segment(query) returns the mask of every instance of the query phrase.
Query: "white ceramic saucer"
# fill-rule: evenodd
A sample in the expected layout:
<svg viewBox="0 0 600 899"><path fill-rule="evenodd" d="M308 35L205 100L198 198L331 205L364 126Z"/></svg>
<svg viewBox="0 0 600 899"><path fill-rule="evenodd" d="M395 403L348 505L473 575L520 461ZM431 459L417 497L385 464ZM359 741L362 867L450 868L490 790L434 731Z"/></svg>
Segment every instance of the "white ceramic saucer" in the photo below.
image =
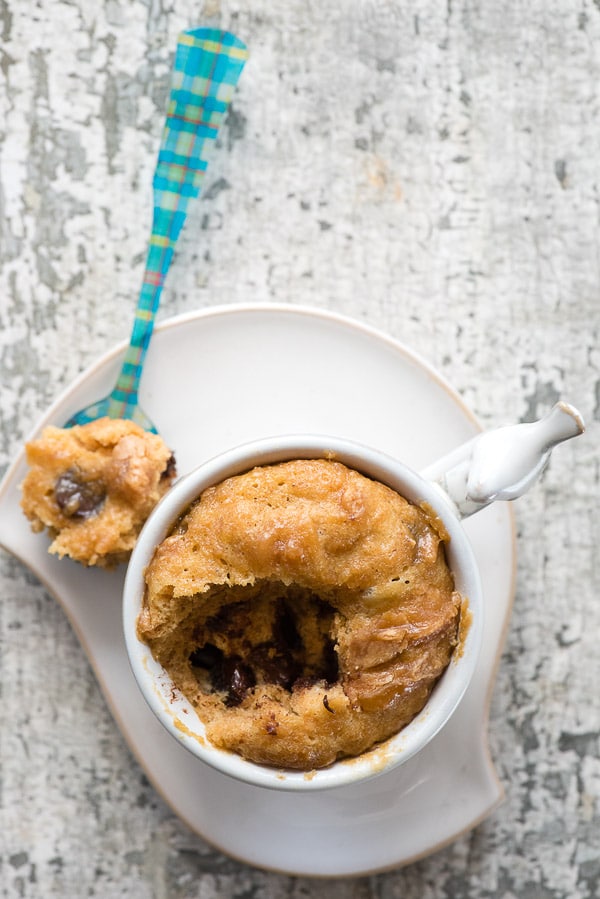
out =
<svg viewBox="0 0 600 899"><path fill-rule="evenodd" d="M241 784L203 765L165 731L144 702L129 667L121 627L121 591L124 572L93 571L48 555L46 537L33 534L19 508L19 485L26 470L21 452L0 485L0 544L24 562L61 604L81 642L113 714L138 761L161 796L192 829L220 850L252 865L299 875L339 877L364 874L399 866L434 851L479 823L500 801L503 793L487 751L486 727L489 698L512 602L515 560L514 526L510 508L502 503L489 507L465 524L481 569L486 605L483 646L476 674L457 712L435 739L415 758L391 772L360 785L307 794L280 793ZM146 362L140 402L176 455L181 475L222 450L244 442L278 434L306 432L332 434L373 445L419 470L476 433L479 426L456 394L429 365L398 343L362 324L314 309L273 305L245 306L233 305L172 319L157 329ZM54 404L35 432L47 424L62 424L71 414L112 389L125 347L121 345L88 371Z"/></svg>

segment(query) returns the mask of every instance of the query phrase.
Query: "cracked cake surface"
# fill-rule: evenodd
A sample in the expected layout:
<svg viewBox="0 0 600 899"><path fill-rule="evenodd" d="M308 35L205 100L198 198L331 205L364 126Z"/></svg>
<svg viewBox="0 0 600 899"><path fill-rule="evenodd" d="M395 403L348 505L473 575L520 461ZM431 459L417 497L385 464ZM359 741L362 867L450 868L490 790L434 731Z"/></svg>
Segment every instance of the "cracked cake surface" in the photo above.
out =
<svg viewBox="0 0 600 899"><path fill-rule="evenodd" d="M90 566L111 567L127 560L143 524L156 504L170 486L175 476L174 457L160 436L146 431L130 420L102 418L84 425L68 428L46 427L39 438L26 444L26 458L29 469L22 485L21 506L35 532L47 530L51 538L49 552Z"/></svg>
<svg viewBox="0 0 600 899"><path fill-rule="evenodd" d="M461 603L445 558L444 536L433 517L389 488L331 459L293 461L259 467L207 489L189 508L157 548L146 572L146 587L137 632L203 720L209 741L257 763L308 771L361 753L399 731L421 710L451 658L458 637Z"/></svg>

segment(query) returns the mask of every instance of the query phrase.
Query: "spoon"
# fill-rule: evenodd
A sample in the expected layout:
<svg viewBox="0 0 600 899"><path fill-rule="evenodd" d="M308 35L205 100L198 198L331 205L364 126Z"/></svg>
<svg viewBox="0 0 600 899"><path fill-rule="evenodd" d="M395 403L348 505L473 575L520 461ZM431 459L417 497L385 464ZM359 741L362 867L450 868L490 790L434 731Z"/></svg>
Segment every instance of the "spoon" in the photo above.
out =
<svg viewBox="0 0 600 899"><path fill-rule="evenodd" d="M189 200L199 194L207 166L205 151L216 138L248 55L245 45L231 33L212 29L193 29L180 33L175 56L167 114L153 180L154 212L145 271L129 345L115 386L109 395L80 410L66 422L65 427L85 424L102 417L131 419L148 431L156 433L157 429L140 407L138 401L138 390L145 357L151 337L164 282L172 260L175 245L186 217Z"/></svg>

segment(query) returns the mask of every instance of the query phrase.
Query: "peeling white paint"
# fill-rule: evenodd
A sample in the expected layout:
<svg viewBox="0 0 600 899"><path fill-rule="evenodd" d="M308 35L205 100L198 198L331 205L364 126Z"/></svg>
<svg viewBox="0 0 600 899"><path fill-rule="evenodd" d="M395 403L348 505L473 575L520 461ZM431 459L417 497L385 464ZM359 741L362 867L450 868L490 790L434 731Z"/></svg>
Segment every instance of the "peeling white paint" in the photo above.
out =
<svg viewBox="0 0 600 899"><path fill-rule="evenodd" d="M161 317L218 303L258 300L308 303L362 318L411 345L444 373L489 427L544 414L558 395L579 407L589 425L587 435L556 453L541 483L519 507L518 594L491 711L491 748L507 791L507 801L491 819L444 851L404 871L348 882L321 883L250 871L205 846L171 815L137 769L105 707L83 654L58 607L18 562L0 555L2 717L0 752L4 781L0 809L3 896L12 897L170 897L249 896L300 899L459 899L593 899L598 889L600 666L596 643L600 627L598 544L600 395L599 308L600 8L597 1L469 3L273 0L204 2L206 21L237 31L252 53L210 167L206 188L225 178L229 186L192 207L164 293ZM0 378L0 466L5 467L48 403L87 365L128 334L143 268L152 204L150 185L162 124L171 55L179 29L198 24L200 4L118 0L27 3L0 1Z"/></svg>

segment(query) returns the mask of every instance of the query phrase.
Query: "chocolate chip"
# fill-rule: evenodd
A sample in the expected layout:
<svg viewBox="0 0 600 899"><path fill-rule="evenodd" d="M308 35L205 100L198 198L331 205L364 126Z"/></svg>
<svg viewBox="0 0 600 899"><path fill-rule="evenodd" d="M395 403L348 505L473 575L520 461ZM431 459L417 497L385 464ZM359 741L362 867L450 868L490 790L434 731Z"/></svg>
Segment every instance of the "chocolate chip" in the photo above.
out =
<svg viewBox="0 0 600 899"><path fill-rule="evenodd" d="M326 710L331 713L335 715L335 710L331 707L329 703L327 694L326 693L323 697L323 704Z"/></svg>
<svg viewBox="0 0 600 899"><path fill-rule="evenodd" d="M176 460L174 454L172 454L167 461L166 466L161 475L161 480L170 479L175 476L176 472Z"/></svg>
<svg viewBox="0 0 600 899"><path fill-rule="evenodd" d="M78 472L73 469L69 469L60 475L55 484L54 490L56 502L64 515L71 518L88 519L99 512L106 498L106 488L100 480L84 480Z"/></svg>
<svg viewBox="0 0 600 899"><path fill-rule="evenodd" d="M239 705L252 687L256 685L256 678L253 670L238 657L224 658L221 663L215 666L211 673L211 679L214 690L227 692L226 705L231 706Z"/></svg>

